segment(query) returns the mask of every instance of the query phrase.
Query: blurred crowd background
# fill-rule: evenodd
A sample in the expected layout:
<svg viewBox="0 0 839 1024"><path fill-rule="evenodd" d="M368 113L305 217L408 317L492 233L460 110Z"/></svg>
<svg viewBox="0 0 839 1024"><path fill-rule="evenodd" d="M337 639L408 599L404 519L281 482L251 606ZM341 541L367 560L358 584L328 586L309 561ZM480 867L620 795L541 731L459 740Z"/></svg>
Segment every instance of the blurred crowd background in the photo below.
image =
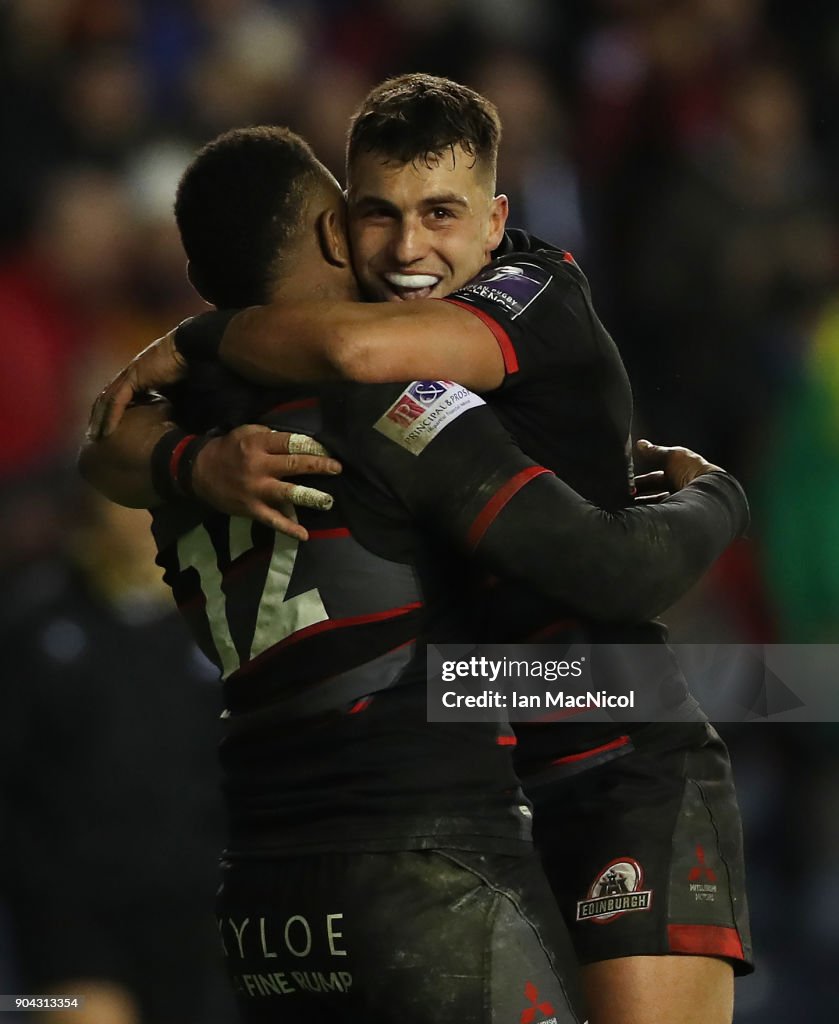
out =
<svg viewBox="0 0 839 1024"><path fill-rule="evenodd" d="M597 309L622 348L637 398L636 435L692 447L738 474L753 500L753 530L669 616L677 641L832 643L839 641L839 198L839 6L829 0L208 0L3 0L0 11L0 425L0 626L5 660L0 721L0 992L83 990L95 993L93 1024L224 1024L234 1019L220 983L211 914L216 855L223 833L213 755L220 698L210 670L182 634L150 559L145 513L115 510L83 489L73 464L90 403L107 378L140 348L203 306L188 286L171 210L176 180L195 148L230 126L280 122L302 133L341 179L346 120L369 87L387 75L416 70L452 76L486 93L499 106L505 129L498 187L511 197L512 221L571 250L591 278ZM839 1007L839 725L728 727L743 807L759 973L738 989L737 1024L835 1021Z"/></svg>

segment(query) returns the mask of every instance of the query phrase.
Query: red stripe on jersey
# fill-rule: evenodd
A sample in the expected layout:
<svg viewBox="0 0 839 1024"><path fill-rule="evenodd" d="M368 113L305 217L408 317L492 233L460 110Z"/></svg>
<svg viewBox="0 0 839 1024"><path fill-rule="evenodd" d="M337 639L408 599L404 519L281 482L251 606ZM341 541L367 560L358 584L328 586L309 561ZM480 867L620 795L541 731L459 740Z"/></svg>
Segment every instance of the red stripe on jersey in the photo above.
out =
<svg viewBox="0 0 839 1024"><path fill-rule="evenodd" d="M501 735L496 738L497 745L502 746L516 746L518 742L517 737L510 735Z"/></svg>
<svg viewBox="0 0 839 1024"><path fill-rule="evenodd" d="M422 602L415 602L404 606L380 612L334 620L328 619L300 630L269 648L231 675L238 678L249 673L278 651L317 634L369 623L397 618L410 613L423 607ZM394 650L413 642L413 638L397 646Z"/></svg>
<svg viewBox="0 0 839 1024"><path fill-rule="evenodd" d="M189 434L180 440L174 449L170 457L169 469L169 473L171 480L176 481L180 461L187 445L197 438L197 434Z"/></svg>
<svg viewBox="0 0 839 1024"><path fill-rule="evenodd" d="M706 925L668 925L668 939L671 953L727 957L740 960L745 959L742 943L736 929L730 927Z"/></svg>
<svg viewBox="0 0 839 1024"><path fill-rule="evenodd" d="M630 737L627 735L623 735L610 742L583 752L562 757L552 761L551 764L556 765L574 763L597 755L605 752L621 748L630 742Z"/></svg>
<svg viewBox="0 0 839 1024"><path fill-rule="evenodd" d="M441 300L467 310L479 318L490 330L494 336L501 350L506 373L511 374L517 372L519 368L516 352L507 332L498 322L482 310L463 302L450 298Z"/></svg>
<svg viewBox="0 0 839 1024"><path fill-rule="evenodd" d="M469 529L467 536L467 543L470 549L474 550L480 542L487 530L515 494L532 479L540 475L551 473L547 468L539 466L532 466L520 472L506 482L491 498L476 517Z"/></svg>
<svg viewBox="0 0 839 1024"><path fill-rule="evenodd" d="M380 612L346 618L338 620L327 620L314 624L299 631L288 637L270 649L274 650L290 645L310 636L326 631L390 619L412 612L423 607L422 602L415 602L405 606Z"/></svg>
<svg viewBox="0 0 839 1024"><path fill-rule="evenodd" d="M348 528L330 528L332 529L312 530L309 531L309 539L328 539L350 537L350 532Z"/></svg>
<svg viewBox="0 0 839 1024"><path fill-rule="evenodd" d="M347 714L351 715L359 713L367 709L373 702L373 697L366 697L358 700L349 710Z"/></svg>
<svg viewBox="0 0 839 1024"><path fill-rule="evenodd" d="M270 414L281 412L287 412L300 409L317 407L320 403L318 397L312 397L294 400L279 404L269 410Z"/></svg>

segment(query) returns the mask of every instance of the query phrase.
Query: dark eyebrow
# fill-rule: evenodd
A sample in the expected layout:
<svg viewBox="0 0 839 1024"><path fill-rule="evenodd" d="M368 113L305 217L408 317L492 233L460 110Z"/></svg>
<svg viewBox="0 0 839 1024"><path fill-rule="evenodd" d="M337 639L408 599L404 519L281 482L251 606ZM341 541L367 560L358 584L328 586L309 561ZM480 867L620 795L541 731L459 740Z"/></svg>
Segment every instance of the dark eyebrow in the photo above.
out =
<svg viewBox="0 0 839 1024"><path fill-rule="evenodd" d="M423 200L421 205L427 208L448 205L456 205L465 208L469 208L469 203L466 197L453 193L443 193L436 196L429 197Z"/></svg>
<svg viewBox="0 0 839 1024"><path fill-rule="evenodd" d="M465 209L469 209L469 202L465 197L452 192L448 192L425 198L421 202L421 206L426 209L448 205L455 205ZM351 205L357 208L381 207L399 213L399 208L395 203L383 197L372 194L367 194L350 201Z"/></svg>

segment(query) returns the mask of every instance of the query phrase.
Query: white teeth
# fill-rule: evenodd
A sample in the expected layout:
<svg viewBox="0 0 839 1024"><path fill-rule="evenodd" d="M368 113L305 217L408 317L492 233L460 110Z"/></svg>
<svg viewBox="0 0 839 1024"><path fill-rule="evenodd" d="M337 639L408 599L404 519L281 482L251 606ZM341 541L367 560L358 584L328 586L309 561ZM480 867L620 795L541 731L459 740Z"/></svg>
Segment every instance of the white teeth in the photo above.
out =
<svg viewBox="0 0 839 1024"><path fill-rule="evenodd" d="M436 285L440 279L434 275L416 274L389 273L384 275L386 280L392 285L399 288L421 289L427 287L432 287Z"/></svg>

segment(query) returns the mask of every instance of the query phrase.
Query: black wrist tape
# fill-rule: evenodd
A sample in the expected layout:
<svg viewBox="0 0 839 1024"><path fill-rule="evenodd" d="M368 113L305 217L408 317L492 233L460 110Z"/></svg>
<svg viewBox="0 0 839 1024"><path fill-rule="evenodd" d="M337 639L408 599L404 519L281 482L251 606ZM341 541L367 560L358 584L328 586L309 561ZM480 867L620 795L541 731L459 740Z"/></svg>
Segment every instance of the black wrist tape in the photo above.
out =
<svg viewBox="0 0 839 1024"><path fill-rule="evenodd" d="M184 320L175 330L174 340L176 348L188 363L191 360L213 360L217 358L223 335L230 321L241 310L234 309L208 312Z"/></svg>
<svg viewBox="0 0 839 1024"><path fill-rule="evenodd" d="M151 470L153 487L157 494L166 501L193 496L192 476L196 459L203 447L219 433L213 432L199 435L189 434L179 428L174 428L162 436L156 444L151 454Z"/></svg>

